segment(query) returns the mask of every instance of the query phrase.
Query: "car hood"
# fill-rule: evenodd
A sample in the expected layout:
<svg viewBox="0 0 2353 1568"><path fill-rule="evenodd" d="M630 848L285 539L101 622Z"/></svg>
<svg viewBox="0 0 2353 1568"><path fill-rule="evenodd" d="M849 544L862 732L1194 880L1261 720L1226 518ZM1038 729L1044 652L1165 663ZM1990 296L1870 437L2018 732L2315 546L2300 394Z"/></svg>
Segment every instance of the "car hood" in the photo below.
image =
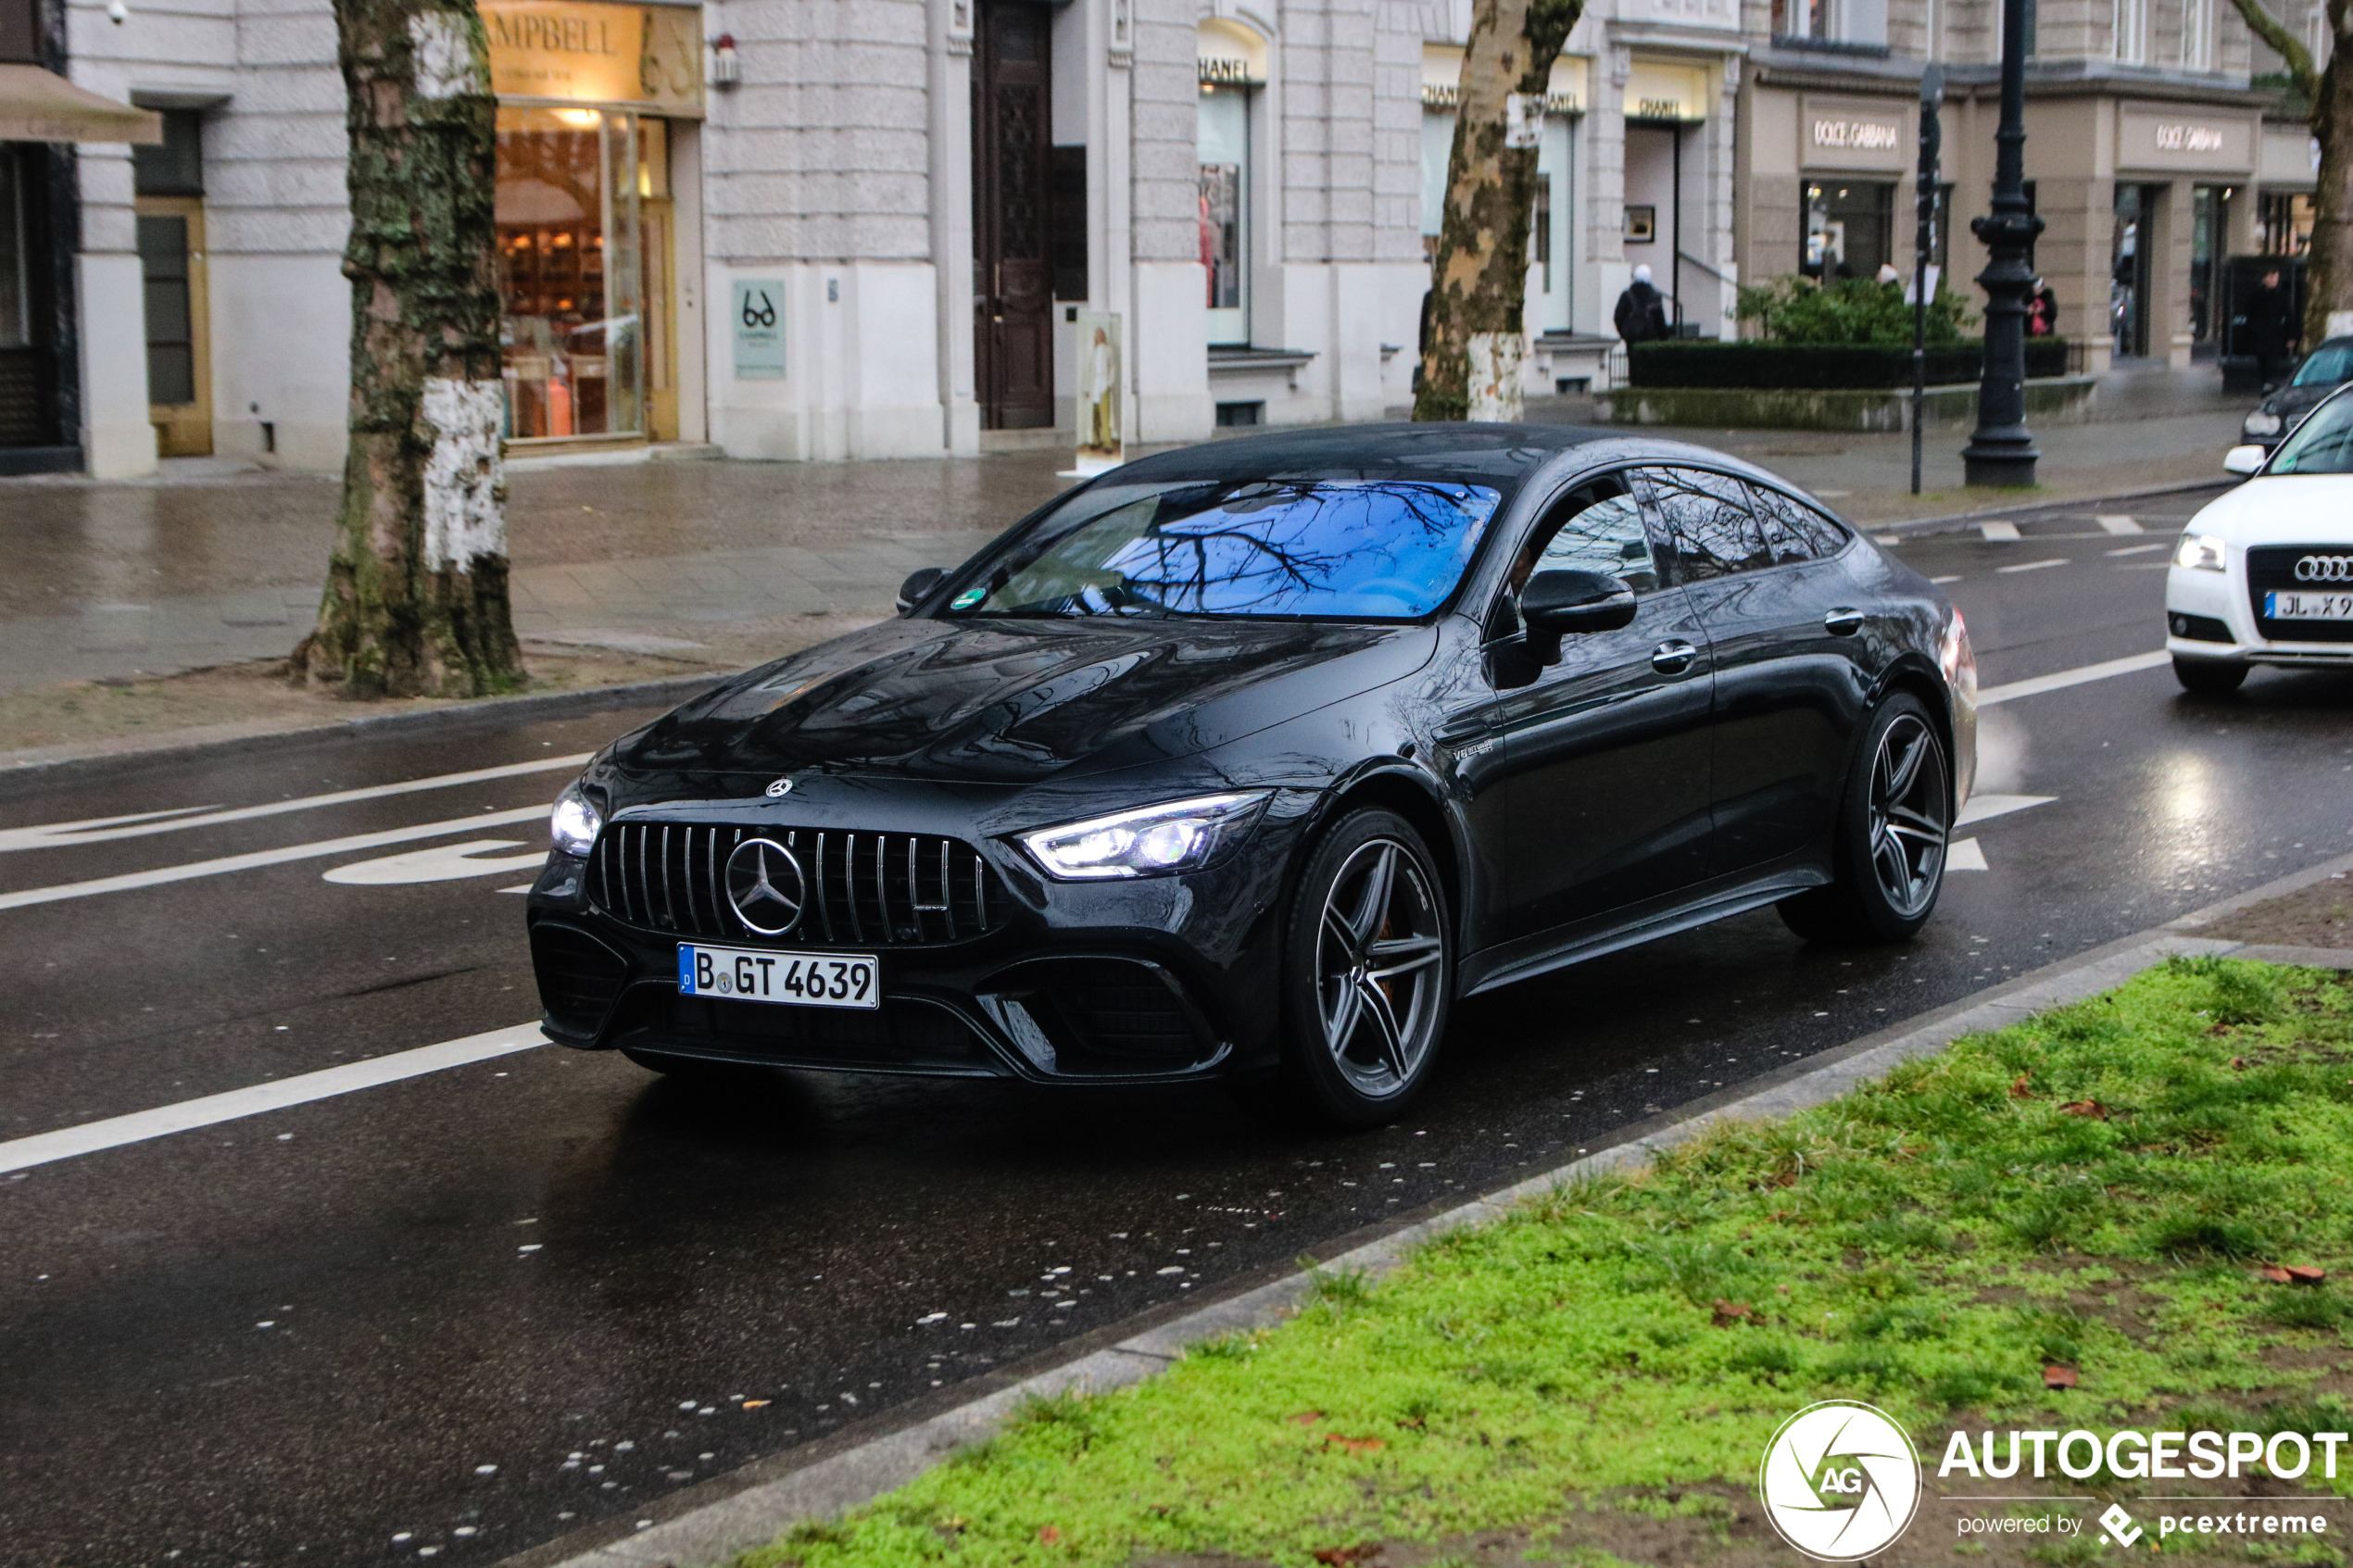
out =
<svg viewBox="0 0 2353 1568"><path fill-rule="evenodd" d="M2279 415L2291 425L2337 389L2337 383L2283 386L2264 399L2260 407L2264 409Z"/></svg>
<svg viewBox="0 0 2353 1568"><path fill-rule="evenodd" d="M2246 546L2269 543L2340 545L2353 542L2353 475L2291 475L2256 477L2222 495L2201 510L2188 524L2188 532L2212 533Z"/></svg>
<svg viewBox="0 0 2353 1568"><path fill-rule="evenodd" d="M743 774L758 784L802 770L1021 784L1191 755L1413 673L1436 648L1435 627L1236 621L1107 620L1050 621L908 619L888 621L739 676L619 743L610 763L629 776Z"/></svg>

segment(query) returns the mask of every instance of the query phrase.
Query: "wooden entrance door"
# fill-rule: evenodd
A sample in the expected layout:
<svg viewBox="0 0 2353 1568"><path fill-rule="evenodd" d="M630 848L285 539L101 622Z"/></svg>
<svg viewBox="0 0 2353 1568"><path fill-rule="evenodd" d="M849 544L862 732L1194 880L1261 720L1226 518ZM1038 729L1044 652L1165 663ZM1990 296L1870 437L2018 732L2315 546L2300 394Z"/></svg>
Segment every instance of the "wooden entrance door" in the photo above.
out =
<svg viewBox="0 0 2353 1568"><path fill-rule="evenodd" d="M1054 420L1051 207L1048 176L1051 155L1050 7L1026 0L989 0L982 6L974 61L973 103L975 280L977 397L986 429L1051 428Z"/></svg>
<svg viewBox="0 0 2353 1568"><path fill-rule="evenodd" d="M168 457L210 456L214 448L210 398L204 203L201 198L142 196L135 201L136 239L143 272L151 421L157 434L159 455Z"/></svg>

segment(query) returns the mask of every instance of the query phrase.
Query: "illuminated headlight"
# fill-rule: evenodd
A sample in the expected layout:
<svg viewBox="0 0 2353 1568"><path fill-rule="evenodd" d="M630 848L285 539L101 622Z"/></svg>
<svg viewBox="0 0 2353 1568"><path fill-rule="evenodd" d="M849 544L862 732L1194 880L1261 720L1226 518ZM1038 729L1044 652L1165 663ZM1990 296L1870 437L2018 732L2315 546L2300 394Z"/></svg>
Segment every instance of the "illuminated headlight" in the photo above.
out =
<svg viewBox="0 0 2353 1568"><path fill-rule="evenodd" d="M1974 702L1978 683L1978 673L1972 647L1961 612L1956 608L1940 642L1939 657L1940 666L1949 687Z"/></svg>
<svg viewBox="0 0 2353 1568"><path fill-rule="evenodd" d="M2226 543L2218 536L2185 533L2182 537L2173 557L2173 564L2178 567L2216 571L2226 571Z"/></svg>
<svg viewBox="0 0 2353 1568"><path fill-rule="evenodd" d="M2283 417L2275 411L2259 408L2248 414L2243 422L2243 433L2250 437L2267 437L2278 434L2283 427Z"/></svg>
<svg viewBox="0 0 2353 1568"><path fill-rule="evenodd" d="M585 857L590 853L601 825L600 815L575 781L559 795L551 810L549 823L553 847L570 856Z"/></svg>
<svg viewBox="0 0 2353 1568"><path fill-rule="evenodd" d="M1019 835L1025 849L1051 876L1062 881L1148 876L1200 869L1249 833L1272 792L1248 791L1197 797L1099 818Z"/></svg>

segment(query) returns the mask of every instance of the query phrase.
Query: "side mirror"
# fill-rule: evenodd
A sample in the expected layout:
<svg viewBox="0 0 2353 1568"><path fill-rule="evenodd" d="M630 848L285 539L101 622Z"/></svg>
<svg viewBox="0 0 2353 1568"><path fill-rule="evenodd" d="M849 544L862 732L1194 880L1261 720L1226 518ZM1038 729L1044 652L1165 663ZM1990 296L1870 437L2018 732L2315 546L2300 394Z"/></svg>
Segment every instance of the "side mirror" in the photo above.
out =
<svg viewBox="0 0 2353 1568"><path fill-rule="evenodd" d="M2250 475L2261 469L2268 458L2266 450L2259 445L2247 444L2233 446L2226 452L2222 465L2227 472L2236 475Z"/></svg>
<svg viewBox="0 0 2353 1568"><path fill-rule="evenodd" d="M1626 626L1635 619L1637 605L1632 588L1621 579L1592 571L1555 570L1534 574L1518 598L1521 620L1529 632L1550 635L1613 630Z"/></svg>
<svg viewBox="0 0 2353 1568"><path fill-rule="evenodd" d="M897 595L896 608L902 615L931 594L950 573L949 569L936 566L919 568L904 580Z"/></svg>

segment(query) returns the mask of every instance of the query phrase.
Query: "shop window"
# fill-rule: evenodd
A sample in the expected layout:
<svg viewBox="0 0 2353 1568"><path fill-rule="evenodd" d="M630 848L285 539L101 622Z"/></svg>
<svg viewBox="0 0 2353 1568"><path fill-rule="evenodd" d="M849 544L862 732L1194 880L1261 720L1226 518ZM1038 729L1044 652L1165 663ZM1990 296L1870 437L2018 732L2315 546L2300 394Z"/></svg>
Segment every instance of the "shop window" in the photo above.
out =
<svg viewBox="0 0 2353 1568"><path fill-rule="evenodd" d="M1806 220L1800 270L1805 275L1822 281L1876 277L1881 265L1892 261L1893 216L1896 186L1894 182L1846 182L1808 183Z"/></svg>
<svg viewBox="0 0 2353 1568"><path fill-rule="evenodd" d="M41 64L39 0L0 0L0 63Z"/></svg>
<svg viewBox="0 0 2353 1568"><path fill-rule="evenodd" d="M2303 255L2309 245L2315 219L2313 200L2309 194L2285 192L2269 192L2261 194L2258 212L2258 253L2286 257Z"/></svg>
<svg viewBox="0 0 2353 1568"><path fill-rule="evenodd" d="M1207 274L1208 341L1212 345L1249 344L1249 215L1251 182L1248 91L1243 87L1205 82L1201 85L1198 120L1200 255Z"/></svg>
<svg viewBox="0 0 2353 1568"><path fill-rule="evenodd" d="M497 223L503 315L501 330L510 440L637 434L644 432L641 209L640 190L649 173L639 157L640 122L635 114L595 109L500 107L497 118Z"/></svg>
<svg viewBox="0 0 2353 1568"><path fill-rule="evenodd" d="M32 259L27 196L17 148L0 144L0 350L29 348L32 345L31 270Z"/></svg>

